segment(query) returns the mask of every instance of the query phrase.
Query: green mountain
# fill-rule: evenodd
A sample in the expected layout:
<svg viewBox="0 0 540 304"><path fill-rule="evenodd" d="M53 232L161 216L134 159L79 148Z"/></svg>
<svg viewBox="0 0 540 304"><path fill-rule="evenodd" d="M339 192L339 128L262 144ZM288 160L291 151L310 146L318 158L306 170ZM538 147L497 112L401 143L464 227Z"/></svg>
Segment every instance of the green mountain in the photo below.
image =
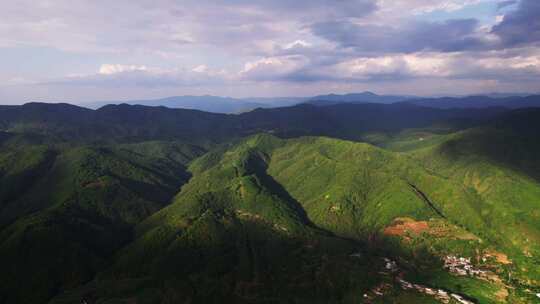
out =
<svg viewBox="0 0 540 304"><path fill-rule="evenodd" d="M344 104L322 107L303 105L288 108L262 109L237 115L212 114L198 111L123 105L92 110L66 105L29 104L21 107L0 107L0 269L0 303L533 303L540 288L540 231L538 205L540 201L539 110L529 109L510 111L497 108L478 110L442 110L409 105Z"/></svg>
<svg viewBox="0 0 540 304"><path fill-rule="evenodd" d="M437 123L447 125L452 131L476 125L498 116L506 110L499 108L494 108L478 110L462 109L443 110L404 104L394 105L370 104L344 104L322 107L305 104L289 107L269 109L257 109L253 111L236 115L218 114L186 109L173 109L162 107L132 106L126 104L105 106L95 111L66 104L49 104L31 103L20 106L8 106L0 107L0 130L12 134L21 134L45 137L50 141L60 142L99 143L138 142L152 140L180 140L203 145L228 142L233 139L265 132L284 137L307 136L329 136L346 139L359 140L367 133L375 131L393 132L411 128L425 128Z"/></svg>
<svg viewBox="0 0 540 304"><path fill-rule="evenodd" d="M188 180L190 175L185 169L185 163L202 154L204 149L180 143L150 142L147 143L97 147L93 146L62 147L28 146L7 149L1 153L0 166L2 189L0 197L0 262L4 273L0 277L0 301L4 303L40 303L66 288L73 287L92 279L96 272L107 264L113 253L127 243L132 237L132 227L167 204L179 187Z"/></svg>
<svg viewBox="0 0 540 304"><path fill-rule="evenodd" d="M412 282L463 294L482 303L516 303L528 297L524 290L538 285L534 261L526 256L539 254L534 242L519 243L517 229L526 228L532 234L539 232L535 219L522 223L511 217L530 212L540 197L540 186L526 177L505 169L506 180L498 176L501 167L487 164L482 169L488 179L501 178L500 185L512 180L513 195L527 202L516 205L511 201L502 206L499 190L481 192L473 189L463 175L435 172L435 165L426 166L425 150L409 154L392 153L369 145L326 138L309 137L285 140L266 135L253 137L224 151L207 154L190 165L193 177L169 205L138 225L136 240L120 251L113 266L96 281L78 291L97 302L118 286L111 283L112 278L144 281L137 289L114 295L121 299L147 297L158 303L169 301L219 302L223 300L240 303L261 302L351 303L360 301L375 288L396 279L384 273L384 256L400 262L400 275ZM442 269L442 259L449 255L471 258L488 278L454 277ZM403 297L400 290L394 289L383 301ZM503 223L509 232L502 233L496 226ZM440 159L435 152L429 154L431 160ZM71 297L82 297L76 291Z"/></svg>

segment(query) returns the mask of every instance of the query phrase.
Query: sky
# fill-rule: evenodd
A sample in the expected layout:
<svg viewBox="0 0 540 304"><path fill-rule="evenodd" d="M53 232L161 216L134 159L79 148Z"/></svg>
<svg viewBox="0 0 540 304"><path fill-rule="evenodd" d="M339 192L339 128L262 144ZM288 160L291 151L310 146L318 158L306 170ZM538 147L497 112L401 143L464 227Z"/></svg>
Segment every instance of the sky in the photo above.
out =
<svg viewBox="0 0 540 304"><path fill-rule="evenodd" d="M4 1L0 15L0 104L14 104L35 101L44 101L81 103L104 100L146 99L178 95L215 95L237 97L311 96L318 94L372 91L381 94L401 94L426 96L459 95L498 92L538 93L540 87L540 0L195 0L18 0Z"/></svg>

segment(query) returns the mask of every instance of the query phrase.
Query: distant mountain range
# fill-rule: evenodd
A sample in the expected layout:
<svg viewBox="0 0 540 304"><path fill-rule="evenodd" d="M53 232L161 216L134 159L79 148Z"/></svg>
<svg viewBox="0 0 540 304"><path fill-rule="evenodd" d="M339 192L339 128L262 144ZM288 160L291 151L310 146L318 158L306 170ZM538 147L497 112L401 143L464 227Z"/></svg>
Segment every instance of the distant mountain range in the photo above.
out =
<svg viewBox="0 0 540 304"><path fill-rule="evenodd" d="M214 113L224 113L228 114L246 112L258 108L267 108L289 106L303 102L307 98L297 97L258 98L244 98L240 99L236 98L206 95L202 96L176 96L159 99L138 100L120 101L114 101L94 102L83 105L93 109L97 109L106 105L115 104L125 104L151 106L164 106L170 108L179 108L199 110Z"/></svg>
<svg viewBox="0 0 540 304"><path fill-rule="evenodd" d="M532 95L530 96L492 97L484 96L472 96L456 98L451 97L435 98L428 98L404 101L404 103L412 104L429 107L442 109L459 108L477 108L498 107L502 107L512 109L535 107L540 107L540 95Z"/></svg>
<svg viewBox="0 0 540 304"><path fill-rule="evenodd" d="M306 103L318 106L326 106L344 103L351 103L355 104L366 103L388 104L404 102L411 104L444 109L459 108L474 108L503 107L513 109L539 106L540 102L540 95L530 95L518 93L495 93L475 96L445 97L428 98L415 96L401 95L379 95L372 92L364 92L340 95L336 94L322 95L311 97L269 97L235 98L206 95L202 96L176 96L158 99L116 101L106 101L83 104L86 108L97 109L107 105L117 105L122 104L152 106L162 106L170 108L178 108L198 110L213 113L236 114L250 111L259 108L272 108L292 106L302 103Z"/></svg>
<svg viewBox="0 0 540 304"><path fill-rule="evenodd" d="M463 109L478 108L501 107L511 109L515 109L533 107L540 107L540 95L529 95L521 94L517 95L499 94L493 94L473 96L455 97L445 97L429 98L409 96L383 95L379 95L369 92L353 94L339 95L334 94L317 96L310 99L307 103L319 106L325 106L343 103L378 103L382 104L401 103L413 104L427 107L443 109Z"/></svg>
<svg viewBox="0 0 540 304"><path fill-rule="evenodd" d="M325 95L321 95L310 98L308 102L312 104L319 105L329 105L341 103L377 103L388 104L392 103L399 102L411 99L418 99L421 97L413 96L384 95L378 95L374 93L370 92L364 92L360 93L354 93L342 95L333 94Z"/></svg>
<svg viewBox="0 0 540 304"><path fill-rule="evenodd" d="M235 98L206 95L202 96L176 96L159 99L96 102L84 104L84 106L95 109L111 104L123 104L153 106L164 106L170 108L179 108L199 110L214 113L224 113L229 114L246 112L258 108L271 108L291 106L301 103L308 103L321 106L343 103L375 103L388 104L407 100L421 98L414 96L378 95L371 92L364 92L341 95L333 94L310 97L269 97Z"/></svg>

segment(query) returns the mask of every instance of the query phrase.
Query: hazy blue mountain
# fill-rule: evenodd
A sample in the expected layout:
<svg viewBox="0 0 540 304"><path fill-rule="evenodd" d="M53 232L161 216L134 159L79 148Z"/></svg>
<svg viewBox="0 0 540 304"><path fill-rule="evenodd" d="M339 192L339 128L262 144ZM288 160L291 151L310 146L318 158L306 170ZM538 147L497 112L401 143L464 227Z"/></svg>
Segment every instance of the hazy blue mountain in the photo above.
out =
<svg viewBox="0 0 540 304"><path fill-rule="evenodd" d="M498 93L492 93L482 94L482 96L486 96L494 98L498 98L517 97L526 97L532 95L540 95L537 93L532 93L534 94L528 93L524 93L516 92L512 93L504 92L500 92Z"/></svg>
<svg viewBox="0 0 540 304"><path fill-rule="evenodd" d="M92 109L98 109L107 105L118 105L122 104L152 106L161 106L176 109L187 109L198 110L213 113L234 114L246 112L259 108L269 108L288 107L303 103L307 103L319 106L333 105L343 103L373 103L388 104L400 102L406 102L424 106L444 109L453 108L466 108L505 107L510 109L529 107L536 107L540 95L528 95L524 93L493 93L475 96L442 96L426 98L417 96L395 95L379 95L368 91L360 93L354 93L341 95L337 94L322 95L311 97L259 97L237 98L207 95L199 96L175 96L157 99L148 99L117 101L104 101L79 104L81 106Z"/></svg>
<svg viewBox="0 0 540 304"><path fill-rule="evenodd" d="M310 97L250 97L240 99L245 102L254 103L258 104L264 108L283 107L292 106L297 104L302 103L312 98Z"/></svg>
<svg viewBox="0 0 540 304"><path fill-rule="evenodd" d="M123 104L153 106L164 106L170 108L177 108L192 109L215 113L237 113L251 110L260 107L264 107L264 104L255 103L248 100L235 99L235 98L205 95L203 96L176 96L158 99L138 100L116 101L111 101L97 102L89 104L86 106L96 109L111 104Z"/></svg>
<svg viewBox="0 0 540 304"><path fill-rule="evenodd" d="M176 96L158 99L117 101L107 101L90 103L84 105L90 108L97 109L110 104L125 104L151 106L162 106L170 108L180 108L197 110L214 113L226 113L224 114L240 113L252 110L256 108L267 108L291 106L302 102L309 98L299 97L267 97L239 98L223 97L217 96L205 95L203 96Z"/></svg>
<svg viewBox="0 0 540 304"><path fill-rule="evenodd" d="M398 102L403 101L410 99L416 99L420 97L407 96L387 95L378 95L374 93L366 91L361 93L354 93L342 95L333 94L325 95L321 95L310 98L308 102L312 104L319 105L329 105L341 103L382 103L386 104Z"/></svg>
<svg viewBox="0 0 540 304"><path fill-rule="evenodd" d="M478 108L499 107L503 107L511 109L527 108L532 107L540 107L540 95L523 96L500 97L478 96L455 97L430 98L409 100L404 103L443 109L458 108L464 109L467 108Z"/></svg>

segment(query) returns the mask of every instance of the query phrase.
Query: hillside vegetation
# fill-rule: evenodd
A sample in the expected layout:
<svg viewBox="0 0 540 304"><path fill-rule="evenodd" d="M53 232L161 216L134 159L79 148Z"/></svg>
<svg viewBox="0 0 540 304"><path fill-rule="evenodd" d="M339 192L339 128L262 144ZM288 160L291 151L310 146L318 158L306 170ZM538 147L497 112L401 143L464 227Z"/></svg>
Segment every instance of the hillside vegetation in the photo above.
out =
<svg viewBox="0 0 540 304"><path fill-rule="evenodd" d="M414 159L420 155L395 154L366 144L314 137L284 140L264 135L253 137L223 152L207 154L190 165L193 177L169 205L139 224L135 241L120 251L114 266L104 274L102 285L110 277L150 279L155 302L172 301L217 302L221 299L237 302L280 302L293 298L295 302L354 303L389 279L381 273L384 268L383 256L399 261L402 272L410 281L462 293L483 303L518 303L530 297L522 286L533 288L538 284L535 271L523 271L522 267L535 267L534 258L522 265L527 255L538 256L532 246L527 253L514 251L523 244L516 243L518 231L501 234L497 226L508 211L525 212L540 198L540 187L521 175L512 175L514 192L527 197L528 204L516 205L504 211L504 206L494 207L501 199L491 193L474 191L457 175L449 176L433 171ZM442 268L443 258L449 255L470 258L489 271L490 279L453 277ZM536 220L521 225L537 232ZM98 288L88 293L99 298L101 292ZM485 172L500 171L500 167L493 166ZM392 296L403 297L397 288ZM343 271L348 274L344 278L336 275ZM500 259L487 259L492 254ZM184 286L179 290L170 286Z"/></svg>
<svg viewBox="0 0 540 304"><path fill-rule="evenodd" d="M168 203L178 188L189 179L189 173L185 171L185 163L204 152L200 148L178 143L151 142L139 144L96 147L62 147L28 146L2 153L0 165L0 177L3 185L0 199L0 262L4 271L0 278L0 300L5 303L38 303L57 293L60 289L73 287L91 279L97 271L105 266L113 253L131 239L133 226Z"/></svg>
<svg viewBox="0 0 540 304"><path fill-rule="evenodd" d="M440 110L408 105L339 105L320 107L304 105L289 108L257 110L239 115L225 115L186 110L120 105L94 111L67 105L32 105L0 108L0 255L0 303L460 303L533 303L540 288L540 177L539 110L529 109L509 111L494 109L478 111Z"/></svg>

